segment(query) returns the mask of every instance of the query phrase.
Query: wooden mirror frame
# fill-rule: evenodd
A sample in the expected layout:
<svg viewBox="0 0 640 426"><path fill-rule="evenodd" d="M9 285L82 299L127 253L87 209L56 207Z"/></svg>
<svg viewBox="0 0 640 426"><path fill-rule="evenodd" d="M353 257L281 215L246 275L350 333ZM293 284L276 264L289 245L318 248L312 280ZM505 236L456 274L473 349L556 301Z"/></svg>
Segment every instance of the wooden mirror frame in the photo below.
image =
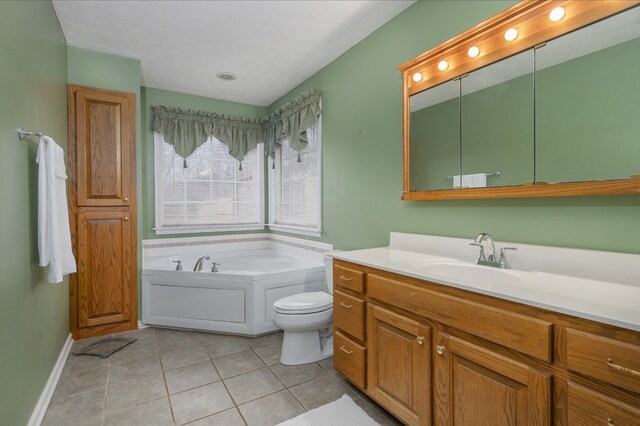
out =
<svg viewBox="0 0 640 426"><path fill-rule="evenodd" d="M509 198L621 194L640 194L640 176L626 179L572 182L547 184L542 182L529 185L477 188L461 188L445 190L411 191L410 186L410 96L516 54L553 39L639 5L640 0L581 1L573 0L526 0L397 67L402 74L403 84L403 191L402 200ZM549 12L557 6L565 9L564 19L554 22L549 19ZM517 27L519 37L513 41L506 41L504 37L505 30ZM475 44L480 48L481 54L473 59L467 55L468 49ZM440 72L437 64L442 60L446 60L450 67ZM416 73L422 73L422 80L415 82L412 77Z"/></svg>

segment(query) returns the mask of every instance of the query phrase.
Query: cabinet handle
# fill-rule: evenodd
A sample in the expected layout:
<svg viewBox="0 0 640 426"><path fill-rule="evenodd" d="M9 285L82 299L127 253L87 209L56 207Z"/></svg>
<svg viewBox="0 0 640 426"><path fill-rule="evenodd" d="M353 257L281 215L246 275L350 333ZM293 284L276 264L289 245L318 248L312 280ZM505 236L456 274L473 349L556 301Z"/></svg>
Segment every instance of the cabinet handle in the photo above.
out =
<svg viewBox="0 0 640 426"><path fill-rule="evenodd" d="M126 216L122 219L125 221L128 221L129 220L128 216Z"/></svg>
<svg viewBox="0 0 640 426"><path fill-rule="evenodd" d="M342 345L341 344L340 348L342 351L349 355L353 353L354 352L347 349Z"/></svg>
<svg viewBox="0 0 640 426"><path fill-rule="evenodd" d="M437 345L439 346L436 346L436 351L439 355L443 355L445 352L445 347L441 345Z"/></svg>
<svg viewBox="0 0 640 426"><path fill-rule="evenodd" d="M124 202L128 202L129 201L128 197L124 197L123 200Z"/></svg>
<svg viewBox="0 0 640 426"><path fill-rule="evenodd" d="M351 309L352 307L352 305L349 305L343 302L340 302L339 305L347 309Z"/></svg>
<svg viewBox="0 0 640 426"><path fill-rule="evenodd" d="M607 418L607 426L615 426L612 418Z"/></svg>
<svg viewBox="0 0 640 426"><path fill-rule="evenodd" d="M340 275L339 278L340 280L347 281L352 281L352 278L346 277L342 275Z"/></svg>
<svg viewBox="0 0 640 426"><path fill-rule="evenodd" d="M417 336L416 338L416 342L421 345L424 344L425 340L426 339L422 336Z"/></svg>
<svg viewBox="0 0 640 426"><path fill-rule="evenodd" d="M618 371L631 374L632 375L640 377L640 372L632 369L615 364L611 358L607 358L607 365L612 368Z"/></svg>

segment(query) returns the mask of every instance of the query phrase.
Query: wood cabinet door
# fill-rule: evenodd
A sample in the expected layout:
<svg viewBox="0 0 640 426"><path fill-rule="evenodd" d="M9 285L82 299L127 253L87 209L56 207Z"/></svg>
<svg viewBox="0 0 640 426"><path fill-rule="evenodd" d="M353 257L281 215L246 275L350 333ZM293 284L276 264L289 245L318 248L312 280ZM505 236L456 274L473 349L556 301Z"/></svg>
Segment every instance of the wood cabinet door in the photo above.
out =
<svg viewBox="0 0 640 426"><path fill-rule="evenodd" d="M128 209L96 209L80 208L78 212L77 226L78 230L77 257L78 261L77 298L78 327L87 327L124 322L130 320L133 311L132 300L137 300L132 292L137 292L133 275L137 269L132 263L135 259L135 253L132 253L131 232Z"/></svg>
<svg viewBox="0 0 640 426"><path fill-rule="evenodd" d="M414 320L369 303L367 307L367 337L368 341L367 372L367 391L373 398L407 425L430 425L430 362L431 328Z"/></svg>
<svg viewBox="0 0 640 426"><path fill-rule="evenodd" d="M135 95L127 93L71 85L69 98L70 106L70 120L74 121L71 127L75 137L77 206L128 206L135 196Z"/></svg>
<svg viewBox="0 0 640 426"><path fill-rule="evenodd" d="M474 426L491 426L524 425L530 426L549 425L551 416L551 405L550 374L537 371L531 367L456 337L440 333L436 339L434 359L434 393L436 413L435 420L437 425Z"/></svg>

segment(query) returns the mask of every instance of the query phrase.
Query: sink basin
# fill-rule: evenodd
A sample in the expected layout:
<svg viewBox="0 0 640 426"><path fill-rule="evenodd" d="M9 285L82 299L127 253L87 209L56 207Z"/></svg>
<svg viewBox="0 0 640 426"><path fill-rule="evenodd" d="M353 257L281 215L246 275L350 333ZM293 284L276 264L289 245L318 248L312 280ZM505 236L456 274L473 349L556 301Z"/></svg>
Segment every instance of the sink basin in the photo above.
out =
<svg viewBox="0 0 640 426"><path fill-rule="evenodd" d="M518 284L522 281L522 277L517 273L513 271L465 263L427 263L417 266L420 271L428 276L454 281L461 281L488 288L494 285L509 285Z"/></svg>

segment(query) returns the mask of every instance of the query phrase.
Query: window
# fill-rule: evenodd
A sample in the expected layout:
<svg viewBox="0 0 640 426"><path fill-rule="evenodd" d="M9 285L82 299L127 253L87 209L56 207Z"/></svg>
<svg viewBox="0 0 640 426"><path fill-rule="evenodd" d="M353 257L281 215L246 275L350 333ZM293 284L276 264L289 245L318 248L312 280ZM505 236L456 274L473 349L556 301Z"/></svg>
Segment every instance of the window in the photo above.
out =
<svg viewBox="0 0 640 426"><path fill-rule="evenodd" d="M187 159L187 169L183 165L184 159L175 153L172 145L166 143L162 135L156 132L154 136L155 158L156 234L253 229L264 229L263 198L264 185L263 180L263 143L248 153L242 162L242 170L239 170L239 162L228 154L229 147L212 137L194 151Z"/></svg>
<svg viewBox="0 0 640 426"><path fill-rule="evenodd" d="M276 151L275 160L270 162L269 185L270 229L314 236L321 236L321 149L320 122L307 130L308 140L307 146L299 153L291 148L288 140L283 140L281 149ZM300 162L298 162L298 154L300 154Z"/></svg>

